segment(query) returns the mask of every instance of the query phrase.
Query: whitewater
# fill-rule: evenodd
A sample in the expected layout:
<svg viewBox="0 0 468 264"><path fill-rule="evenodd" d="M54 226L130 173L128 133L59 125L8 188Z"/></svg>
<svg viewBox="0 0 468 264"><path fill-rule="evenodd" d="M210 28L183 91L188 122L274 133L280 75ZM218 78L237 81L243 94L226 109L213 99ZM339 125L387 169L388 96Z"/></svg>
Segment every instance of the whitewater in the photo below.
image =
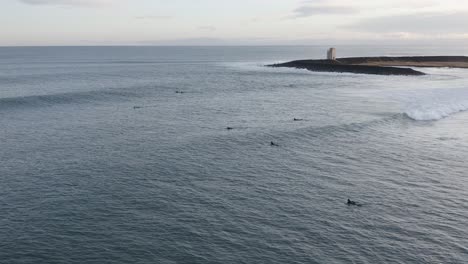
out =
<svg viewBox="0 0 468 264"><path fill-rule="evenodd" d="M410 118L421 121L438 120L459 112L468 110L468 88L440 88L438 89L426 90L422 93L421 91L412 94L408 94L407 101L408 106L405 112Z"/></svg>

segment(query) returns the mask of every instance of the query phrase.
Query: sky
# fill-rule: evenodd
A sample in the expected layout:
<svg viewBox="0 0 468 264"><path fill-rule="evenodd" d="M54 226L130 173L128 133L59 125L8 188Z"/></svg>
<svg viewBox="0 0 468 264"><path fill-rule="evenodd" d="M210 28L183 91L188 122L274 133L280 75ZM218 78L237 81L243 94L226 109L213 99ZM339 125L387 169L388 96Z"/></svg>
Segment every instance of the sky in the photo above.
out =
<svg viewBox="0 0 468 264"><path fill-rule="evenodd" d="M299 45L322 44L354 44L461 43L468 43L468 1L462 0L0 0L0 46L89 45Z"/></svg>

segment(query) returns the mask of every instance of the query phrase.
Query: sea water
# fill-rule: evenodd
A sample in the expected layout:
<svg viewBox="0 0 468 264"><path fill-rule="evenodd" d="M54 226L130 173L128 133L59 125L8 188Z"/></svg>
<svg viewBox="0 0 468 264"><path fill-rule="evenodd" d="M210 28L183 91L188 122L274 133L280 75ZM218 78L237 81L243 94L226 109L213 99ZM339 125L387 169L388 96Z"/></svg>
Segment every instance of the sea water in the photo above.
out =
<svg viewBox="0 0 468 264"><path fill-rule="evenodd" d="M323 58L328 47L48 47L0 48L0 263L466 263L468 259L468 112L468 69L420 68L427 76L378 76L354 74L316 73L294 69L266 68L265 64L305 58ZM428 47L378 47L338 46L338 56L468 55L468 48L452 47L446 54L446 48ZM362 207L346 206L347 198L360 202Z"/></svg>

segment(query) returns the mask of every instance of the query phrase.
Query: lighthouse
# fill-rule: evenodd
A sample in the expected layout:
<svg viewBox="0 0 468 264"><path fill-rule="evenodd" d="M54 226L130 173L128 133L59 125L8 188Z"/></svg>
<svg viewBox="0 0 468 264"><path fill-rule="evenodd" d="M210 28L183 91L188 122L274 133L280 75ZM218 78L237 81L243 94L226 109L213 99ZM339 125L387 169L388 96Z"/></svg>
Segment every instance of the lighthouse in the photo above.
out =
<svg viewBox="0 0 468 264"><path fill-rule="evenodd" d="M330 48L327 52L327 59L330 60L336 60L336 49L334 48Z"/></svg>

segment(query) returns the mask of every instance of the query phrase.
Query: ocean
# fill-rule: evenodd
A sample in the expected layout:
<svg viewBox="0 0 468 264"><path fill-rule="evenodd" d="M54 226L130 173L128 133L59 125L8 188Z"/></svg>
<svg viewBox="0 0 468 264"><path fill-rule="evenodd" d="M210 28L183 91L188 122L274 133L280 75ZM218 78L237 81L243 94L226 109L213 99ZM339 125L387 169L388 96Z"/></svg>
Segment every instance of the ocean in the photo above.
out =
<svg viewBox="0 0 468 264"><path fill-rule="evenodd" d="M468 111L468 69L422 68L426 76L381 76L310 72L305 70L264 67L269 63L324 57L328 47L320 46L277 47L0 47L0 263L368 263L468 263ZM337 46L338 56L468 55L468 47L368 46ZM363 206L347 206L347 198L356 201Z"/></svg>

